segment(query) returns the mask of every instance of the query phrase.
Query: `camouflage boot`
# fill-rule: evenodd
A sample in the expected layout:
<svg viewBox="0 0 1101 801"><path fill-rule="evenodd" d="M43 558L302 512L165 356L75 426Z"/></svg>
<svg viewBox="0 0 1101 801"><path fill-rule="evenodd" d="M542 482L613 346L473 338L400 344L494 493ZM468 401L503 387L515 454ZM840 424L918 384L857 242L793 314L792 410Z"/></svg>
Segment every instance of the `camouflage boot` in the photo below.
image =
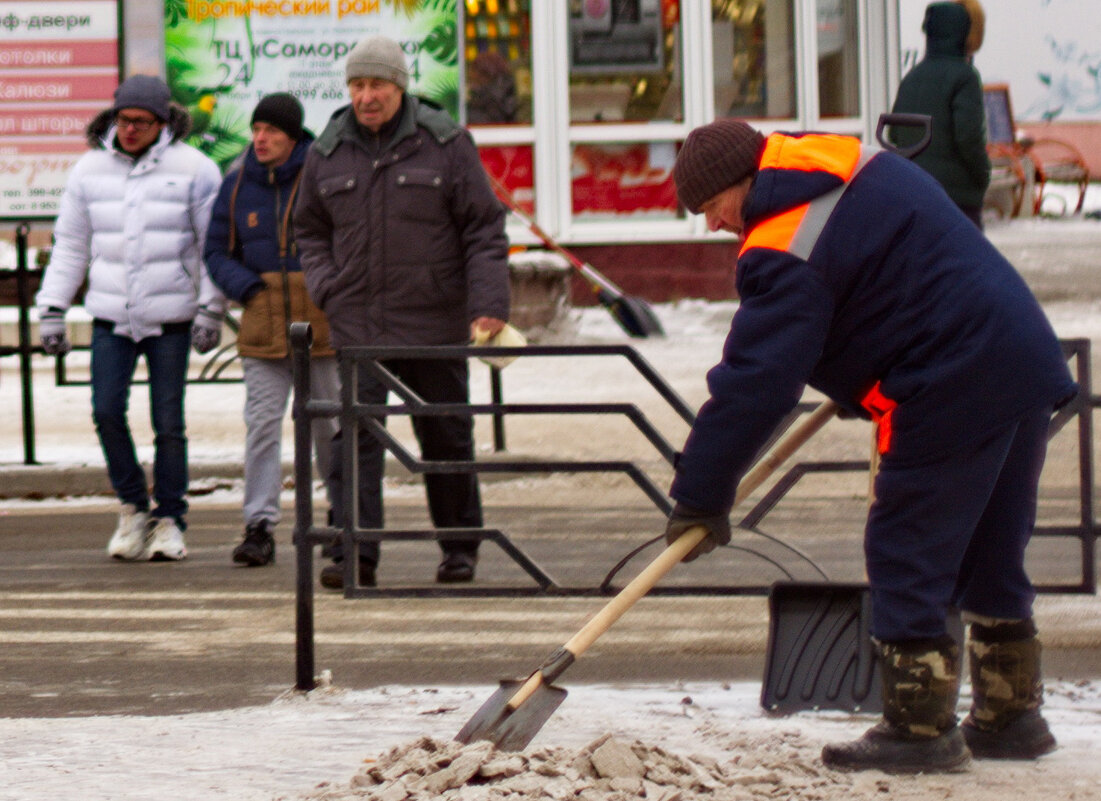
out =
<svg viewBox="0 0 1101 801"><path fill-rule="evenodd" d="M960 682L960 648L949 635L940 638L892 643L877 643L878 659L882 669L883 719L858 740L825 746L822 753L823 762L829 767L847 770L877 769L889 773L946 772L963 770L971 759L955 714Z"/></svg>
<svg viewBox="0 0 1101 801"><path fill-rule="evenodd" d="M1040 677L1041 647L1032 618L1020 621L990 621L992 625L971 622L969 652L972 689L972 707L962 726L964 736L975 757L994 759L1034 759L1056 748L1055 739L1039 710L1042 703L1043 686Z"/></svg>

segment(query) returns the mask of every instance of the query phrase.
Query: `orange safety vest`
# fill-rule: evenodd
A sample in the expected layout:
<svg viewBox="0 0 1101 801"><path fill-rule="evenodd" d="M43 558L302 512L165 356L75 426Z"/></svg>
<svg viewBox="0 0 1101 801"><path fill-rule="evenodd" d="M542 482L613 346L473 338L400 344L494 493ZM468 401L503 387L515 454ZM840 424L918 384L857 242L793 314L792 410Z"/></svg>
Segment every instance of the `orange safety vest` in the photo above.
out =
<svg viewBox="0 0 1101 801"><path fill-rule="evenodd" d="M838 187L806 203L774 215L754 226L745 237L739 255L752 248L766 248L790 253L802 259L808 258L841 196L853 178L881 150L863 145L857 138L824 134L799 137L773 134L768 137L759 164L759 171L771 169L830 173L844 181Z"/></svg>
<svg viewBox="0 0 1101 801"><path fill-rule="evenodd" d="M768 137L759 164L759 170L771 169L830 173L844 183L809 202L779 213L754 226L745 237L739 255L753 248L765 248L789 253L804 260L808 259L843 193L856 175L880 150L866 146L853 137L825 134L816 134L799 137L774 134ZM878 381L860 402L877 425L877 451L884 455L889 449L892 431L891 416L898 403L882 395Z"/></svg>

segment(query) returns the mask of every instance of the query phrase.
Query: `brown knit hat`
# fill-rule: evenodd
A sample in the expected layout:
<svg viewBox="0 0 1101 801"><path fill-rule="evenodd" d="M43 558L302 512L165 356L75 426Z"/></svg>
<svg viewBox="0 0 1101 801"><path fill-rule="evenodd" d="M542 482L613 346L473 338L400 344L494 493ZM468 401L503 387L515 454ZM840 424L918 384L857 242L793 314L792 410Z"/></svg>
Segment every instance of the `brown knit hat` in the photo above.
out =
<svg viewBox="0 0 1101 801"><path fill-rule="evenodd" d="M689 133L677 156L673 170L673 175L679 200L690 213L698 214L703 203L756 172L760 156L764 148L765 136L742 121L731 118L720 118Z"/></svg>

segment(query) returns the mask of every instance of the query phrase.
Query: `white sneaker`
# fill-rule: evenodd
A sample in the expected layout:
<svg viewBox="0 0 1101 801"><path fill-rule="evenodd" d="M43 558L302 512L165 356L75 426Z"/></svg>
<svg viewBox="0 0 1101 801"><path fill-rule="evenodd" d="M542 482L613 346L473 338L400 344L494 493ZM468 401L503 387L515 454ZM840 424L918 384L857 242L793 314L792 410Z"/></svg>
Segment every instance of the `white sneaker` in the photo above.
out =
<svg viewBox="0 0 1101 801"><path fill-rule="evenodd" d="M144 553L144 558L153 561L177 561L186 558L187 551L182 532L173 518L156 518L151 521L150 534Z"/></svg>
<svg viewBox="0 0 1101 801"><path fill-rule="evenodd" d="M149 522L149 513L145 511L140 511L132 504L123 504L119 516L118 525L107 546L107 552L110 557L126 561L132 561L141 558L145 552L150 533Z"/></svg>

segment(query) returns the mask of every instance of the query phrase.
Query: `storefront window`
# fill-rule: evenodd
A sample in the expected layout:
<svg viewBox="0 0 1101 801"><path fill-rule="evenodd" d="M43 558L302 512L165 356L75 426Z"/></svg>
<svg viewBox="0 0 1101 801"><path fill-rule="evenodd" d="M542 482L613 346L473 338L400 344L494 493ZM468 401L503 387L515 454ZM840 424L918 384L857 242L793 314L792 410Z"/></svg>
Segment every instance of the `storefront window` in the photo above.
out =
<svg viewBox="0 0 1101 801"><path fill-rule="evenodd" d="M578 143L572 148L571 171L573 214L578 219L625 219L627 214L632 219L671 219L679 215L672 170L676 150L673 142L634 142L630 143Z"/></svg>
<svg viewBox="0 0 1101 801"><path fill-rule="evenodd" d="M570 122L639 122L683 120L683 99L680 57L680 0L569 0L569 50Z"/></svg>
<svg viewBox="0 0 1101 801"><path fill-rule="evenodd" d="M532 124L531 38L529 0L465 0L464 54L466 85L466 122L471 125L492 124Z"/></svg>
<svg viewBox="0 0 1101 801"><path fill-rule="evenodd" d="M860 115L857 0L817 0L817 37L819 96L819 113L821 117L852 117Z"/></svg>
<svg viewBox="0 0 1101 801"><path fill-rule="evenodd" d="M715 111L718 116L758 118L791 118L796 116L796 78L793 0L712 0L713 62L715 93Z"/></svg>

